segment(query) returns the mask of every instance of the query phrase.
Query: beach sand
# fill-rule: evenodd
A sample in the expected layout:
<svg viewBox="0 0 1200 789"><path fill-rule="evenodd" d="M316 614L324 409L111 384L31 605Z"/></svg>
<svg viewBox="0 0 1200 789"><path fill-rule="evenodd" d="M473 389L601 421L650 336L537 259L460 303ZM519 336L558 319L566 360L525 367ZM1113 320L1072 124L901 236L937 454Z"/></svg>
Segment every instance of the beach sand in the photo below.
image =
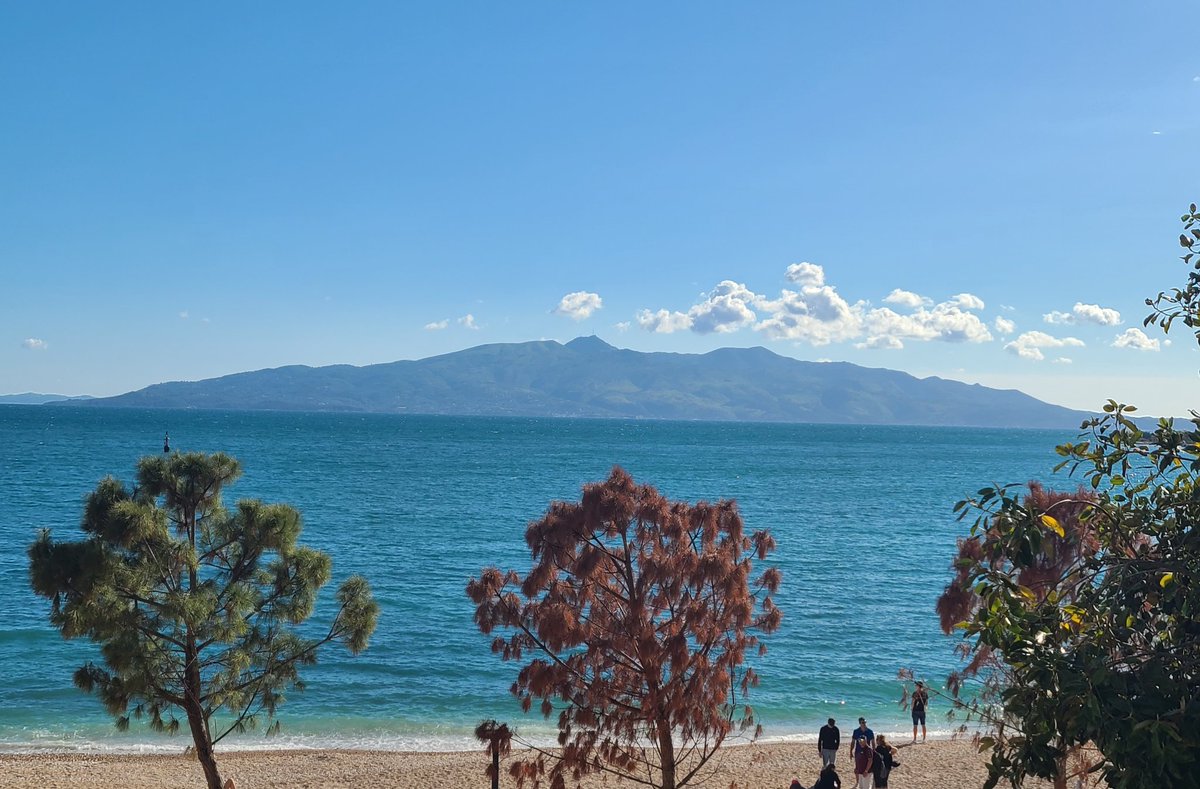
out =
<svg viewBox="0 0 1200 789"><path fill-rule="evenodd" d="M217 756L223 778L233 778L239 789L271 787L402 787L409 789L462 789L491 786L483 773L488 761L482 750L475 752L435 753L368 751L283 751L229 752ZM49 789L203 787L203 774L196 760L183 756L142 756L59 754L0 755L0 787L42 787ZM742 789L786 789L794 776L807 786L816 781L819 763L814 743L771 743L733 746L720 750L716 772L702 785L722 789L733 784ZM899 789L940 789L981 786L985 778L984 760L969 742L942 740L900 748L898 758L902 766L893 773L889 786ZM589 778L586 787L633 787L638 785L609 776ZM853 773L847 766L845 748L839 755L839 771L845 786L853 786ZM500 786L516 786L505 772Z"/></svg>

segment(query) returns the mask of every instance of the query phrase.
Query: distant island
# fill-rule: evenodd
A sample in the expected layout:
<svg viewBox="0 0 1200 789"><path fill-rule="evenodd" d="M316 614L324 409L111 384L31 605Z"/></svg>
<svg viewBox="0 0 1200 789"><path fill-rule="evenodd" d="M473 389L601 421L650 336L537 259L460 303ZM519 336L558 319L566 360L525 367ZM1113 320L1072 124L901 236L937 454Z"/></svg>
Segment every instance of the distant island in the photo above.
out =
<svg viewBox="0 0 1200 789"><path fill-rule="evenodd" d="M56 394L47 394L27 392L19 394L0 395L0 405L6 404L17 405L39 405L51 403L68 401L75 402L92 399L91 396L84 395L78 396L71 396Z"/></svg>
<svg viewBox="0 0 1200 789"><path fill-rule="evenodd" d="M1001 427L1076 428L1092 414L1046 403L1016 390L1001 390L934 377L919 379L906 373L842 363L807 362L785 357L764 348L724 348L701 354L647 353L617 348L593 336L577 338L565 344L551 341L483 345L426 359L370 365L292 366L241 373L201 381L162 383L122 395L71 403L95 407L117 407L313 411L508 416L616 418Z"/></svg>

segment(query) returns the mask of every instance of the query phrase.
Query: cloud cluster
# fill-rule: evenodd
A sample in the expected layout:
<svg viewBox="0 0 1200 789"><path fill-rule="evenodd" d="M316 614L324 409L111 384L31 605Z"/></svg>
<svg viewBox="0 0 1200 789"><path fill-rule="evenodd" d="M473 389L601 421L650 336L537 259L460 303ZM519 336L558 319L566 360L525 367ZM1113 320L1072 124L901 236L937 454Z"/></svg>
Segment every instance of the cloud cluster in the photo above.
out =
<svg viewBox="0 0 1200 789"><path fill-rule="evenodd" d="M662 309L655 311L643 309L636 316L637 323L643 329L658 333L671 333L690 329L698 334L730 333L752 324L758 318L754 309L762 303L762 298L748 289L745 285L729 280L721 281L711 292L702 295L701 301L689 309L687 313Z"/></svg>
<svg viewBox="0 0 1200 789"><path fill-rule="evenodd" d="M1040 331L1031 331L1020 334L1016 339L1004 345L1004 349L1021 358L1036 361L1044 360L1045 356L1041 349L1046 348L1079 347L1085 346L1084 342L1074 337L1057 338ZM1069 364L1070 360L1065 357L1059 357L1055 362Z"/></svg>
<svg viewBox="0 0 1200 789"><path fill-rule="evenodd" d="M22 341L21 346L27 350L40 351L48 349L48 343L42 339L36 338L27 338Z"/></svg>
<svg viewBox="0 0 1200 789"><path fill-rule="evenodd" d="M867 339L860 347L870 347L903 348L903 340L981 343L993 340L985 322L973 311L984 309L984 302L973 294L962 293L931 307L921 306L907 314L900 314L887 307L869 310L865 316Z"/></svg>
<svg viewBox="0 0 1200 789"><path fill-rule="evenodd" d="M1122 322L1119 311L1094 304L1085 304L1077 301L1071 312L1053 311L1043 315L1043 320L1050 324L1064 325L1088 323L1104 326L1116 326Z"/></svg>
<svg viewBox="0 0 1200 789"><path fill-rule="evenodd" d="M577 322L586 319L603 306L601 297L596 293L584 291L577 291L565 295L553 311L554 313L566 316Z"/></svg>
<svg viewBox="0 0 1200 789"><path fill-rule="evenodd" d="M815 264L803 263L789 266L786 277L800 286L797 290L783 289L777 299L759 298L757 304L768 316L754 324L754 329L763 332L768 338L806 342L814 346L822 346L834 342L853 339L862 335L864 303L849 304L832 286L825 284L823 268Z"/></svg>
<svg viewBox="0 0 1200 789"><path fill-rule="evenodd" d="M730 280L722 281L686 312L642 309L635 317L639 326L647 331L666 333L688 330L701 334L733 332L748 327L774 340L787 340L821 346L840 341L859 340L856 347L878 349L901 349L906 341L984 342L993 339L984 321L974 312L984 309L984 301L965 292L937 305L929 297L895 288L883 301L896 307L873 308L864 300L851 304L826 280L824 269L815 263L805 262L789 265L784 276L793 287L783 288L776 299L750 290L746 285Z"/></svg>

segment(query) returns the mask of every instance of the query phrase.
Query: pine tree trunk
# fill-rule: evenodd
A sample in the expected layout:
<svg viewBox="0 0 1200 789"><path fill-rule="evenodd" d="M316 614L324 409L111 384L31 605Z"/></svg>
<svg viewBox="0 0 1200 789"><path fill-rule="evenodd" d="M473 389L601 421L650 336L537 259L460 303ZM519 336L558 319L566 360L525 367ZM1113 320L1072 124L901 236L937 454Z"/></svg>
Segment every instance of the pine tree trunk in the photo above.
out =
<svg viewBox="0 0 1200 789"><path fill-rule="evenodd" d="M199 652L190 622L186 629L185 642L183 646L184 666L184 705L193 738L196 756L204 771L208 789L223 789L211 743L211 737L201 701L202 685L199 663ZM197 539L196 510L193 506L184 511L184 522L187 527L188 541L195 550ZM189 565L187 591L192 594L199 588L199 580L195 566Z"/></svg>
<svg viewBox="0 0 1200 789"><path fill-rule="evenodd" d="M661 763L662 775L661 789L676 789L676 759L670 727L666 722L660 721L658 725L659 753Z"/></svg>
<svg viewBox="0 0 1200 789"><path fill-rule="evenodd" d="M184 707L193 739L197 758L203 768L208 789L223 789L211 743L210 734L201 701L201 678L198 666L198 656L193 636L189 632L184 647Z"/></svg>
<svg viewBox="0 0 1200 789"><path fill-rule="evenodd" d="M189 703L186 710L190 729L192 733L196 756L203 769L208 789L223 789L212 747L209 742L208 730L203 717L203 713L198 704Z"/></svg>
<svg viewBox="0 0 1200 789"><path fill-rule="evenodd" d="M491 785L492 789L499 789L499 749L494 739L493 741L492 762L492 778Z"/></svg>

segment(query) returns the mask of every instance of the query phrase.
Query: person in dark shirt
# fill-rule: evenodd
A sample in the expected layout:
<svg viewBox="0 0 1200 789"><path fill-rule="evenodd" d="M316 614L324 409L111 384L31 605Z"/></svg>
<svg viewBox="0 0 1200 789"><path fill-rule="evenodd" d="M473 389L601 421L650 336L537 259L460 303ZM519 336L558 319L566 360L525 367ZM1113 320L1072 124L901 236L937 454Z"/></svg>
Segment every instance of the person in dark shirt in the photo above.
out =
<svg viewBox="0 0 1200 789"><path fill-rule="evenodd" d="M835 763L837 751L840 743L840 731L836 725L835 719L829 717L828 724L820 728L818 740L818 751L821 758L823 767Z"/></svg>
<svg viewBox="0 0 1200 789"><path fill-rule="evenodd" d="M900 762L895 760L895 750L887 743L884 735L878 735L875 753L875 757L872 767L874 779L874 789L888 789L888 778L892 770L900 766Z"/></svg>
<svg viewBox="0 0 1200 789"><path fill-rule="evenodd" d="M912 695L912 708L911 708L913 727L913 737L912 742L916 743L918 723L921 729L922 743L926 738L926 708L928 704L928 693L922 681L917 681L915 690Z"/></svg>
<svg viewBox="0 0 1200 789"><path fill-rule="evenodd" d="M842 785L838 774L833 764L829 763L823 768L818 780L812 789L841 789Z"/></svg>

